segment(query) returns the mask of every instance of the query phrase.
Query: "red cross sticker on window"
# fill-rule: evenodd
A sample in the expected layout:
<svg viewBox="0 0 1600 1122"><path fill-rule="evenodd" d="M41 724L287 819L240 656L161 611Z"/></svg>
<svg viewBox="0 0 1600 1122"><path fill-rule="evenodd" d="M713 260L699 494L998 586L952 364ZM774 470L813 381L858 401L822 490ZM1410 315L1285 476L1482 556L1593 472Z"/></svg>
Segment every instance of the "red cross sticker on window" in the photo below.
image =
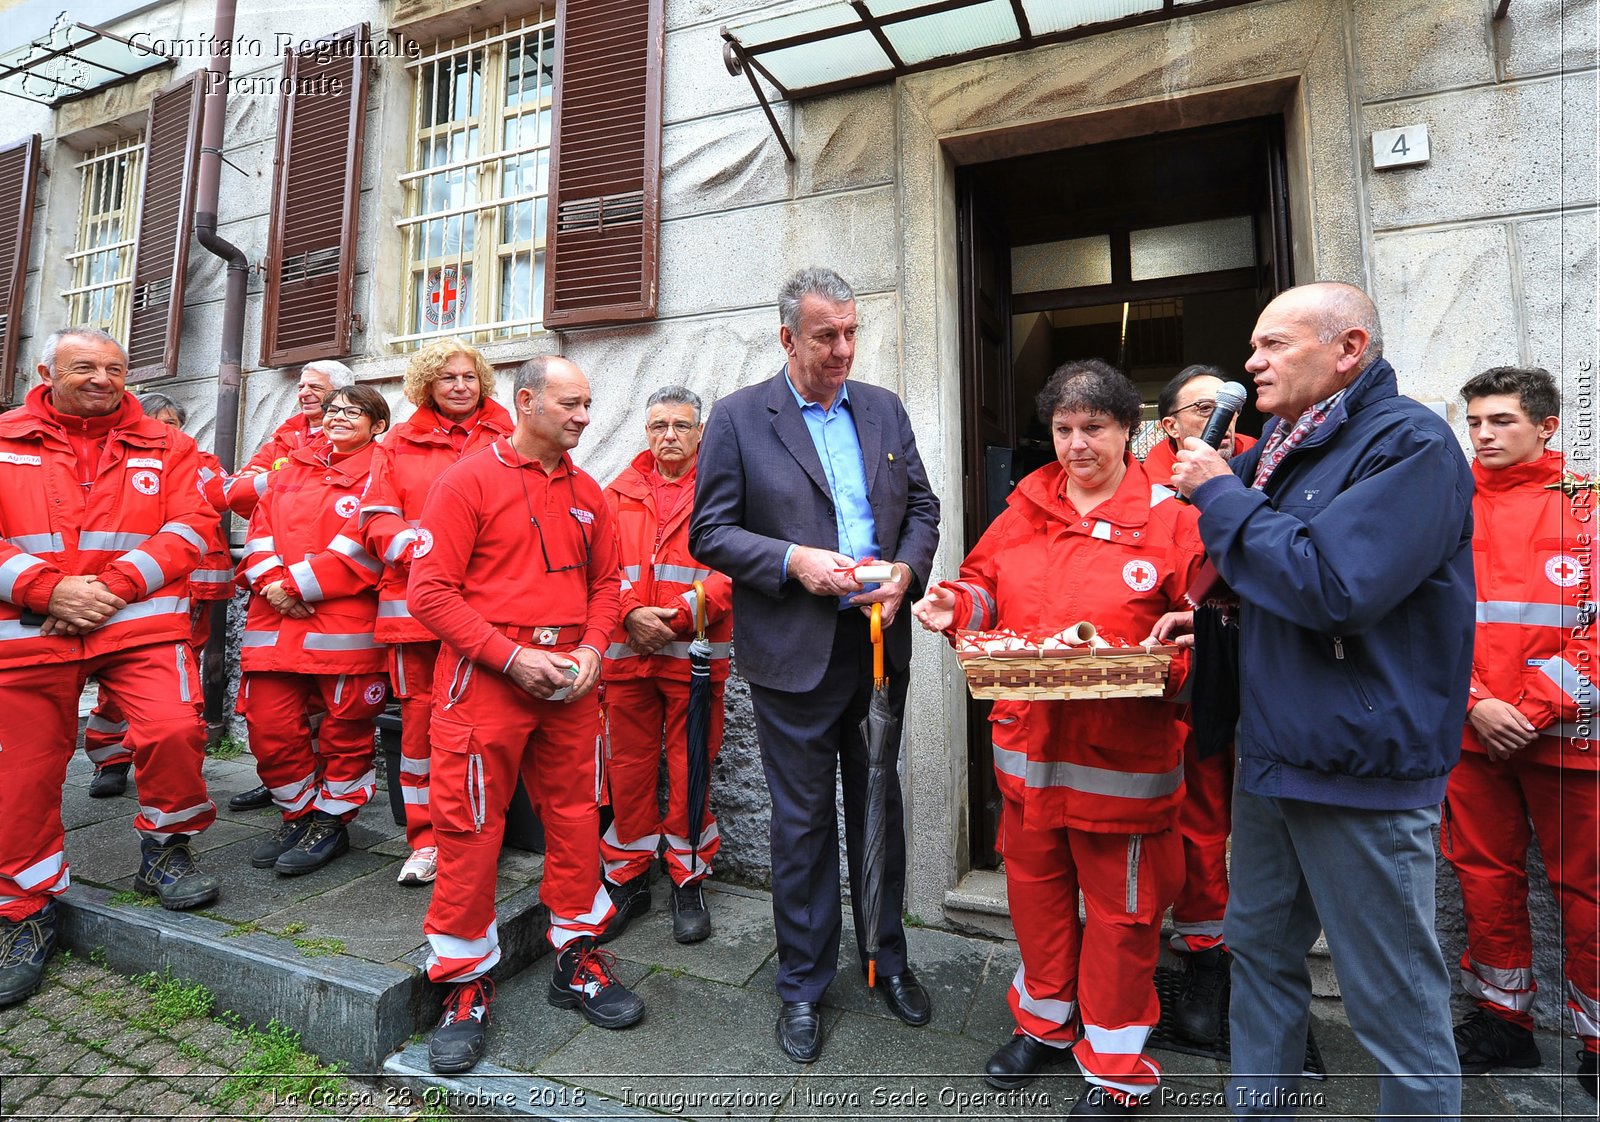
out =
<svg viewBox="0 0 1600 1122"><path fill-rule="evenodd" d="M430 326L453 327L458 319L461 301L466 297L467 278L459 274L455 266L444 266L432 273L427 284L427 298L424 308L425 317Z"/></svg>

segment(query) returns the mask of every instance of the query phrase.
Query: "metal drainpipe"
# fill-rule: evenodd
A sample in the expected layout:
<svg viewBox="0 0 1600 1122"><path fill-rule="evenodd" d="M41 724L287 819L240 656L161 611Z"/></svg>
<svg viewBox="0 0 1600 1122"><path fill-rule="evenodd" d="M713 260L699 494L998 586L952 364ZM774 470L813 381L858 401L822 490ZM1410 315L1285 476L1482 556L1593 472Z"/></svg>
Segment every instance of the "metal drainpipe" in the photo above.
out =
<svg viewBox="0 0 1600 1122"><path fill-rule="evenodd" d="M227 262L225 298L218 373L214 450L226 471L236 468L241 390L242 354L248 261L243 251L217 234L222 146L231 54L219 53L210 59L206 79L195 227L196 238L205 249ZM227 658L227 601L218 601L212 608L212 628L201 663L208 743L215 744L225 731L229 720L225 708L228 675ZM231 42L234 35L236 0L218 0L214 23L214 42ZM225 511L222 515L224 538L228 537L233 517Z"/></svg>

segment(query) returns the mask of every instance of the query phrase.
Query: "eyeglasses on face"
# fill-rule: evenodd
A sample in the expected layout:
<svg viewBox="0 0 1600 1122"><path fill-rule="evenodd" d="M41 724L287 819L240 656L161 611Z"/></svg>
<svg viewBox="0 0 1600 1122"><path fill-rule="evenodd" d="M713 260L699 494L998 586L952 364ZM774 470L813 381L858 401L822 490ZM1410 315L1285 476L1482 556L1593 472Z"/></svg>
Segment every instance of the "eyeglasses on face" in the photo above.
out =
<svg viewBox="0 0 1600 1122"><path fill-rule="evenodd" d="M1217 405L1214 399L1204 399L1173 410L1169 417L1192 409L1200 418L1206 418L1216 411Z"/></svg>
<svg viewBox="0 0 1600 1122"><path fill-rule="evenodd" d="M672 422L659 421L651 423L646 426L647 433L652 436L663 436L669 429L680 436L686 435L697 427L694 423L680 420Z"/></svg>
<svg viewBox="0 0 1600 1122"><path fill-rule="evenodd" d="M342 418L354 420L366 415L366 410L359 406L351 405L332 405L324 407L323 414L325 418Z"/></svg>

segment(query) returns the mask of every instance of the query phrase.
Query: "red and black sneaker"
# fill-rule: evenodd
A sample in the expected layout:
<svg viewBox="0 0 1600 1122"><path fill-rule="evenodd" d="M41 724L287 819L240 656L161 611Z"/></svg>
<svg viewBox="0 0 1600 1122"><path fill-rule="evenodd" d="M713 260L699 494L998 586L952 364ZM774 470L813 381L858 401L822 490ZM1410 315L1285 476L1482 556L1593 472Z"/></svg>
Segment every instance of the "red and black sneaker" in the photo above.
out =
<svg viewBox="0 0 1600 1122"><path fill-rule="evenodd" d="M548 994L548 1003L559 1008L578 1008L587 1020L600 1027L610 1029L626 1028L641 1020L645 1011L644 1001L615 979L617 960L611 952L599 948L592 937L582 937L566 945L557 954Z"/></svg>
<svg viewBox="0 0 1600 1122"><path fill-rule="evenodd" d="M494 995L494 984L488 977L480 977L456 985L446 997L443 1014L429 1042L429 1067L436 1073L450 1074L466 1072L474 1067L482 1057L489 1018L489 1007Z"/></svg>

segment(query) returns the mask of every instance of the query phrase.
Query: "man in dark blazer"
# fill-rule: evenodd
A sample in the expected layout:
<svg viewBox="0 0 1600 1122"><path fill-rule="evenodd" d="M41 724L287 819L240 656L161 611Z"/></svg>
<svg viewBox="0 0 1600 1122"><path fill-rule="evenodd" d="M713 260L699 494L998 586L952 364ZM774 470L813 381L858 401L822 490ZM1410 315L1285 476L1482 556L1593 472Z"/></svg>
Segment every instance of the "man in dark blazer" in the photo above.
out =
<svg viewBox="0 0 1600 1122"><path fill-rule="evenodd" d="M842 774L846 841L858 945L863 941L858 897L867 752L859 728L872 694L868 605L881 602L886 630L886 664L896 705L904 700L910 654L910 613L900 608L920 595L931 568L938 537L939 503L929 487L904 406L891 391L847 382L854 356L856 328L855 296L846 281L828 269L806 269L790 278L779 292L780 338L789 362L774 378L728 395L712 410L703 442L689 544L695 558L734 580L734 648L737 670L750 684L763 765L772 799L771 858L775 926L780 959L778 1041L791 1060L809 1063L820 1051L820 1000L836 973L841 924L835 792L836 769ZM890 782L887 803L887 862L878 955L881 988L892 1011L909 1025L927 1024L932 1004L907 963L902 920L905 872L903 810L899 783ZM854 566L868 557L894 562L894 580L862 586Z"/></svg>

